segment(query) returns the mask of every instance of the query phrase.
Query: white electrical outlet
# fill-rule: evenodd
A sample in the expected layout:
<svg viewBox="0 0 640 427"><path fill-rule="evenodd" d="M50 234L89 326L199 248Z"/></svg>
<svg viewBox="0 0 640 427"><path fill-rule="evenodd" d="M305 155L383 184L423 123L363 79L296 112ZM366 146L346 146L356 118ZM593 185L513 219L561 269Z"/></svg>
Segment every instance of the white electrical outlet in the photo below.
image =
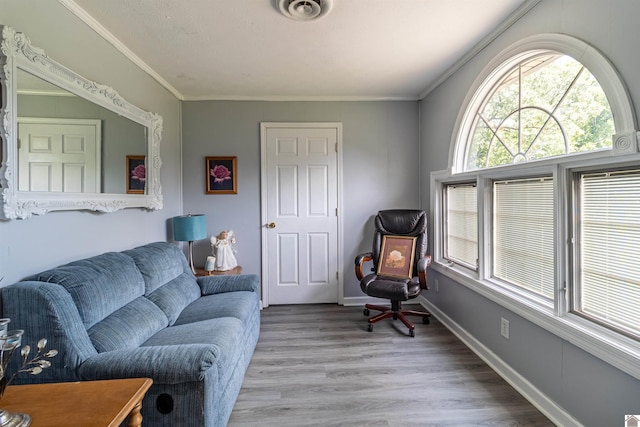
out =
<svg viewBox="0 0 640 427"><path fill-rule="evenodd" d="M509 339L509 322L507 319L503 318L501 318L501 334L505 339Z"/></svg>

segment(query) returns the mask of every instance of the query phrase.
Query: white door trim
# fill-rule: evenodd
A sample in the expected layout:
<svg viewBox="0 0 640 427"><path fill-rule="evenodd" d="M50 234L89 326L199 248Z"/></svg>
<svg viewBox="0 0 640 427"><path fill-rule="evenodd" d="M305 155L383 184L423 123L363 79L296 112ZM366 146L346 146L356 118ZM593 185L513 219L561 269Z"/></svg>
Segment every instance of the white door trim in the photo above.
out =
<svg viewBox="0 0 640 427"><path fill-rule="evenodd" d="M268 261L267 244L267 199L268 195L267 188L267 161L266 156L267 130L277 128L329 128L336 129L337 137L337 202L338 208L337 224L338 228L337 233L338 303L344 305L343 254L343 193L342 188L343 172L342 145L342 123L338 122L260 122L261 155L261 275L262 279L261 292L261 304L263 308L269 306L269 290L267 281L270 266Z"/></svg>

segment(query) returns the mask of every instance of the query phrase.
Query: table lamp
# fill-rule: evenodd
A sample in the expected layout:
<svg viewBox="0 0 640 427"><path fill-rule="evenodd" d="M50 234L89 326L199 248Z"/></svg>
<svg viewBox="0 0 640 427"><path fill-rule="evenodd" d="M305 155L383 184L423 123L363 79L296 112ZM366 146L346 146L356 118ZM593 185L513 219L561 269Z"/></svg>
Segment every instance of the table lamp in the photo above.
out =
<svg viewBox="0 0 640 427"><path fill-rule="evenodd" d="M190 214L188 215L173 217L173 233L175 241L188 241L189 261L190 266L194 276L196 273L193 262L193 255L192 248L194 240L198 240L206 238L207 234L206 229L205 215L200 214L194 215Z"/></svg>

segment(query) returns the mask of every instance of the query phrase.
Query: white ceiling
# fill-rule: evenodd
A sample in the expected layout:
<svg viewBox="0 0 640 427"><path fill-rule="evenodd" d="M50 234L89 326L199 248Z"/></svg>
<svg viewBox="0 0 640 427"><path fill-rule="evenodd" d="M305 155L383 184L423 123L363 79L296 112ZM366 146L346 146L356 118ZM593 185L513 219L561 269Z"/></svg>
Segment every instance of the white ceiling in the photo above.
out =
<svg viewBox="0 0 640 427"><path fill-rule="evenodd" d="M59 0L147 71L182 100L221 99L413 99L419 99L441 81L451 69L456 67L498 33L538 2L530 0L334 0L332 9L328 15L311 22L292 21L277 11L276 0Z"/></svg>

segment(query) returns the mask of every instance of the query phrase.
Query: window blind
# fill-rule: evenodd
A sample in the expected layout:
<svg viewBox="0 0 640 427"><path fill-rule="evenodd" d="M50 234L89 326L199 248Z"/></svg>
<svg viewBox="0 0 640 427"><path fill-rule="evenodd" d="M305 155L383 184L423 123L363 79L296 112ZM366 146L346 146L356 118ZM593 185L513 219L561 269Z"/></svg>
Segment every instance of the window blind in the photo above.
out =
<svg viewBox="0 0 640 427"><path fill-rule="evenodd" d="M493 276L499 279L550 299L554 297L554 239L553 220L554 216L553 181L550 177L530 179L520 179L504 181L494 181L493 186L494 207L493 226Z"/></svg>
<svg viewBox="0 0 640 427"><path fill-rule="evenodd" d="M472 184L450 185L445 186L446 196L446 211L445 216L446 220L445 241L445 258L473 269L477 269L478 248L477 211L477 191L475 183Z"/></svg>
<svg viewBox="0 0 640 427"><path fill-rule="evenodd" d="M580 205L579 274L577 293L573 309L640 336L640 170L584 174L580 180Z"/></svg>

